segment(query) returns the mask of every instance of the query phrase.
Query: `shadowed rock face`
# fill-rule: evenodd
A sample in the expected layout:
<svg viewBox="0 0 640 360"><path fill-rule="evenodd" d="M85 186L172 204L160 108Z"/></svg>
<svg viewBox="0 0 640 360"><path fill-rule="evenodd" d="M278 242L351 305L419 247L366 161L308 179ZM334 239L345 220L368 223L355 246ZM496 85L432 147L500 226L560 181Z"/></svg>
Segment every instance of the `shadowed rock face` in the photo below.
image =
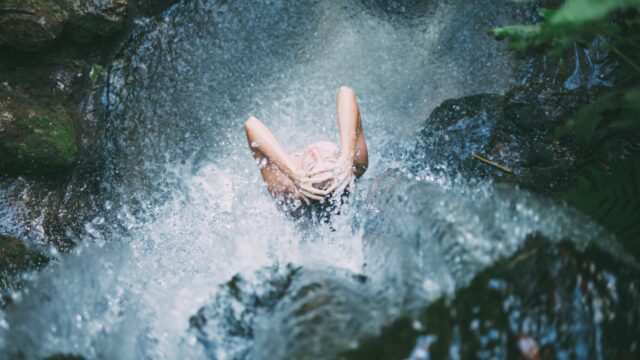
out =
<svg viewBox="0 0 640 360"><path fill-rule="evenodd" d="M128 0L112 0L90 1L74 1L70 2L69 13L71 14L69 20L69 33L76 41L85 43L91 41L94 37L111 35L121 29L125 21L128 7Z"/></svg>

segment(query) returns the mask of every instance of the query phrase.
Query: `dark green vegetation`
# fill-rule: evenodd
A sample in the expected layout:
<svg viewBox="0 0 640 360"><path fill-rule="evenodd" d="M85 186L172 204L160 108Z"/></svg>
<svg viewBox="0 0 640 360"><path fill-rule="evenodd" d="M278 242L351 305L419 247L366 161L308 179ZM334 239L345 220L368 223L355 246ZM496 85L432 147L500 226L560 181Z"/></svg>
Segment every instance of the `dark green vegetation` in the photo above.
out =
<svg viewBox="0 0 640 360"><path fill-rule="evenodd" d="M575 174L571 186L556 195L597 220L615 234L624 245L636 255L640 257L640 227L638 223L640 214L640 0L568 0L559 8L541 10L541 22L531 25L518 25L499 28L492 30L498 37L508 39L510 48L524 56L534 56L545 53L555 57L562 57L575 46L595 52L605 52L609 54L606 63L614 68L611 77L612 86L603 90L597 98L582 105L559 126L554 129L548 140L562 142L572 147L577 158Z"/></svg>
<svg viewBox="0 0 640 360"><path fill-rule="evenodd" d="M347 359L405 359L414 351L429 353L432 359L457 358L467 359L522 358L536 353L542 358L595 358L600 356L607 359L631 359L640 357L640 341L637 336L640 331L640 274L636 268L623 265L613 257L592 246L581 252L569 243L552 244L541 238L534 237L516 254L477 274L468 286L457 291L453 299L443 297L422 310L416 321L409 317L403 317L386 327L378 338L366 341L356 350L345 354Z"/></svg>

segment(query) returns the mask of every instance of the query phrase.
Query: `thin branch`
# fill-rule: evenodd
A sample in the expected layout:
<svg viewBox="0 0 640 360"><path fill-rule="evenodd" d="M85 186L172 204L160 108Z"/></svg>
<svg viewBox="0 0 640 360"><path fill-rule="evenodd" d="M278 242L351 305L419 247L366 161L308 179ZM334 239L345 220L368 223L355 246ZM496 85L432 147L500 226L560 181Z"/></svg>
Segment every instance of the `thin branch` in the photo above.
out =
<svg viewBox="0 0 640 360"><path fill-rule="evenodd" d="M613 50L617 55L628 63L635 69L639 72L640 72L640 66L639 66L629 58L621 52L614 46L607 42L607 46Z"/></svg>
<svg viewBox="0 0 640 360"><path fill-rule="evenodd" d="M473 154L473 157L480 161L497 168L504 172L511 174L513 174L513 170L497 163L484 158L477 154Z"/></svg>

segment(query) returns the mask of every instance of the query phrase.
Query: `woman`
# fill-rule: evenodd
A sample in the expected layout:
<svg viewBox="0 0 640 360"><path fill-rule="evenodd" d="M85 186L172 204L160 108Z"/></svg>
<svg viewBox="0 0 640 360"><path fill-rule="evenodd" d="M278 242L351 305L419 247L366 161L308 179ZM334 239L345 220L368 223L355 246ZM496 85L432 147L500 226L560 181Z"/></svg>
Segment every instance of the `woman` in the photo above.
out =
<svg viewBox="0 0 640 360"><path fill-rule="evenodd" d="M355 179L363 175L368 166L368 154L355 93L352 89L343 86L339 89L337 97L337 114L340 137L340 148L331 142L323 141L312 144L303 151L289 155L285 152L269 129L259 120L252 116L246 121L245 126L248 143L270 193L274 196L285 200L286 204L297 204L296 199L309 205L314 201L324 202L328 198L338 198L347 190L353 187Z"/></svg>

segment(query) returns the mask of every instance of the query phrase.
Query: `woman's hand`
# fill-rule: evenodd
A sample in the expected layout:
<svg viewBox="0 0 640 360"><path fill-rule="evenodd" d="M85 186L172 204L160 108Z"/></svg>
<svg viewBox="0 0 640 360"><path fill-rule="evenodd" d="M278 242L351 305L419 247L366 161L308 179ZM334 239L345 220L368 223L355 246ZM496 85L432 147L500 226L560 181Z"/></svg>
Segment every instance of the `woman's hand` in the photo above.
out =
<svg viewBox="0 0 640 360"><path fill-rule="evenodd" d="M353 160L349 160L349 158L345 156L339 156L333 169L319 172L311 174L307 179L313 184L320 183L331 180L331 186L325 190L323 195L331 194L335 197L340 196L344 191L353 187L355 179L355 176L353 172Z"/></svg>
<svg viewBox="0 0 640 360"><path fill-rule="evenodd" d="M289 177L296 187L297 190L303 201L304 201L308 204L310 203L309 199L313 199L322 202L324 201L324 196L329 193L328 191L316 188L312 184L317 183L331 179L332 173L321 173L311 176L300 171L295 170L290 172Z"/></svg>
<svg viewBox="0 0 640 360"><path fill-rule="evenodd" d="M335 198L343 194L345 190L353 188L355 180L355 176L353 172L353 160L346 156L342 155L337 159L336 165L333 171L333 182L332 186L327 189L327 193L332 193Z"/></svg>

